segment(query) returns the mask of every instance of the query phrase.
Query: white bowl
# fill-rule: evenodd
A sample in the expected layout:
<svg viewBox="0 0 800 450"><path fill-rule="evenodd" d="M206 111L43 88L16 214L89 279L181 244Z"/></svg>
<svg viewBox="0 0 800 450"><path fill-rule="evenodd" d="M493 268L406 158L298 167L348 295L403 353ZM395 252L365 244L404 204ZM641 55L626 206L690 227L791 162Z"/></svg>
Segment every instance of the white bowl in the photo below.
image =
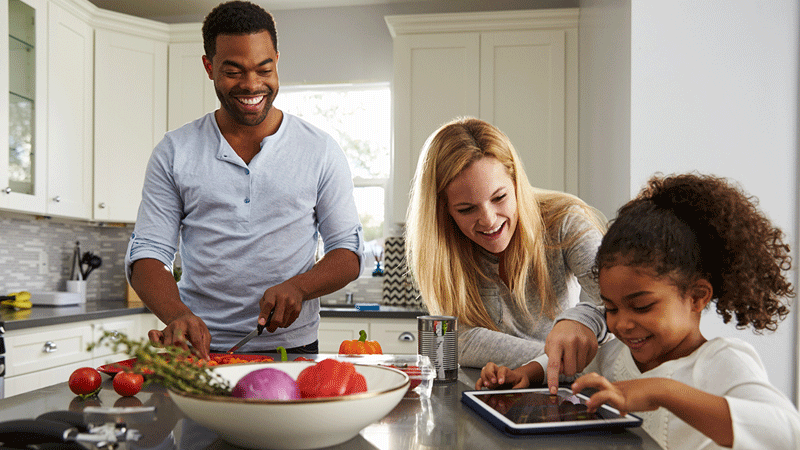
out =
<svg viewBox="0 0 800 450"><path fill-rule="evenodd" d="M356 436L363 428L387 415L402 399L410 385L407 373L387 367L355 364L356 371L364 376L367 384L367 392L337 397L282 401L242 399L225 396L206 396L187 394L169 390L169 394L173 401L184 414L199 424L216 432L225 441L244 448L305 449L331 446L342 443ZM315 363L309 362L269 362L265 363L234 364L215 367L214 371L233 385L242 377L251 371L267 367L273 367L284 371L295 379L302 370Z"/></svg>

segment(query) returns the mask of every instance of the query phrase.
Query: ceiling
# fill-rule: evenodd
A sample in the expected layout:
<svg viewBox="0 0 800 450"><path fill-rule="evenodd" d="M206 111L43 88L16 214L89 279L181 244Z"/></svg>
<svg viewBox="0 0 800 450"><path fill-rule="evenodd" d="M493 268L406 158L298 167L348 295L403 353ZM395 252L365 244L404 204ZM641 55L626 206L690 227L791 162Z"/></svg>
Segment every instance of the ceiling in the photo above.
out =
<svg viewBox="0 0 800 450"><path fill-rule="evenodd" d="M176 18L202 18L223 0L88 0L99 8L126 14L138 17L169 22ZM406 3L432 2L434 3L448 0L250 0L270 11L277 10L317 8L348 6L380 5Z"/></svg>

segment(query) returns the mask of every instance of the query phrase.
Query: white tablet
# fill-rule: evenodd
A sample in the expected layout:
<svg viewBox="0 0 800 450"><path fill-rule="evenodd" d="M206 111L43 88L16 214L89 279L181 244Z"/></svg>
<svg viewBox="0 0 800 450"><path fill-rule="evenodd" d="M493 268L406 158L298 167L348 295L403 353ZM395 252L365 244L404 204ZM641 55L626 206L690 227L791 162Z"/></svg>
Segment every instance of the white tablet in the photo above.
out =
<svg viewBox="0 0 800 450"><path fill-rule="evenodd" d="M549 433L612 428L637 427L641 425L642 419L632 414L622 416L618 410L604 404L595 412L589 413L585 404L588 397L580 394L574 395L569 389L559 389L557 396L550 394L548 388L530 388L526 389L463 391L462 402L472 408L481 416L502 431L511 434Z"/></svg>

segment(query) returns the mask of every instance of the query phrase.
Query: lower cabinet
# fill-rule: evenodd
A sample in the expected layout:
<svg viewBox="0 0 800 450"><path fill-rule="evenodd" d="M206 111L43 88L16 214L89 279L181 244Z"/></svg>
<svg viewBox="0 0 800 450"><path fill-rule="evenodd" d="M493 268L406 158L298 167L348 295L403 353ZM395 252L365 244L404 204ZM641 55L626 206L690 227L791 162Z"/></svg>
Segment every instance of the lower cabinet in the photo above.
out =
<svg viewBox="0 0 800 450"><path fill-rule="evenodd" d="M319 353L337 353L342 340L349 340L358 339L360 330L365 330L369 340L379 341L384 354L417 354L417 319L375 319L356 320L352 318L330 318L326 317L321 319L319 329Z"/></svg>
<svg viewBox="0 0 800 450"><path fill-rule="evenodd" d="M95 367L129 358L126 353L114 353L112 348L105 345L95 347L92 351L88 351L89 344L98 340L106 331L123 333L134 339L145 337L155 316L151 314L139 314L92 321L78 322L19 330L9 330L5 335L7 370L5 380L5 395L8 397L66 381L74 370L81 367Z"/></svg>

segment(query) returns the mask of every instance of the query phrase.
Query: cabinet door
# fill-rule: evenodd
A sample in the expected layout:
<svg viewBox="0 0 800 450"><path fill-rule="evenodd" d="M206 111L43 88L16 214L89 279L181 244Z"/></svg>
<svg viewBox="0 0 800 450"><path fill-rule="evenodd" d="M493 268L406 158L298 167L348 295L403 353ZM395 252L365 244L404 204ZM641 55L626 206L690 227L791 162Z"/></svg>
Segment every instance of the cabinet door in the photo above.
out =
<svg viewBox="0 0 800 450"><path fill-rule="evenodd" d="M338 353L342 341L358 339L360 330L365 330L369 329L369 324L363 321L358 321L346 319L330 318L325 318L320 321L318 336L320 353Z"/></svg>
<svg viewBox="0 0 800 450"><path fill-rule="evenodd" d="M48 110L49 114L48 141L48 165L47 214L52 215L88 219L92 218L92 195L93 175L92 158L93 138L92 134L93 106L93 30L87 23L54 3L49 5L48 78Z"/></svg>
<svg viewBox="0 0 800 450"><path fill-rule="evenodd" d="M537 187L577 193L577 58L577 52L567 52L569 31L563 30L517 31L487 32L481 34L481 58L480 117L498 127L508 136L520 155L531 184Z"/></svg>
<svg viewBox="0 0 800 450"><path fill-rule="evenodd" d="M381 347L384 354L418 354L417 329L417 321L414 319L405 320L387 319L370 319L370 332L369 339L377 341L381 344Z"/></svg>
<svg viewBox="0 0 800 450"><path fill-rule="evenodd" d="M33 213L44 213L46 193L47 133L47 82L47 4L45 0L0 0L0 141L5 149L0 157L0 208Z"/></svg>
<svg viewBox="0 0 800 450"><path fill-rule="evenodd" d="M217 109L219 103L214 88L213 83L208 77L202 65L202 57L205 53L202 42L194 43L175 43L169 45L169 103L168 129L173 130L206 114Z"/></svg>
<svg viewBox="0 0 800 450"><path fill-rule="evenodd" d="M5 381L5 396L8 397L28 392L68 381L72 372L81 367L95 367L91 360L88 360L55 367L43 370L6 378ZM58 406L63 409L63 404Z"/></svg>
<svg viewBox="0 0 800 450"><path fill-rule="evenodd" d="M394 41L394 132L393 189L391 205L393 222L403 222L406 214L410 185L418 160L421 148L428 136L441 125L459 116L479 116L479 98L478 93L480 82L479 55L480 33L433 33L431 34L403 35L397 36Z"/></svg>
<svg viewBox="0 0 800 450"><path fill-rule="evenodd" d="M118 222L135 222L140 201L146 165L153 148L163 137L166 130L167 72L167 44L153 39L98 28L95 33L95 112L94 199L93 216L95 220Z"/></svg>

